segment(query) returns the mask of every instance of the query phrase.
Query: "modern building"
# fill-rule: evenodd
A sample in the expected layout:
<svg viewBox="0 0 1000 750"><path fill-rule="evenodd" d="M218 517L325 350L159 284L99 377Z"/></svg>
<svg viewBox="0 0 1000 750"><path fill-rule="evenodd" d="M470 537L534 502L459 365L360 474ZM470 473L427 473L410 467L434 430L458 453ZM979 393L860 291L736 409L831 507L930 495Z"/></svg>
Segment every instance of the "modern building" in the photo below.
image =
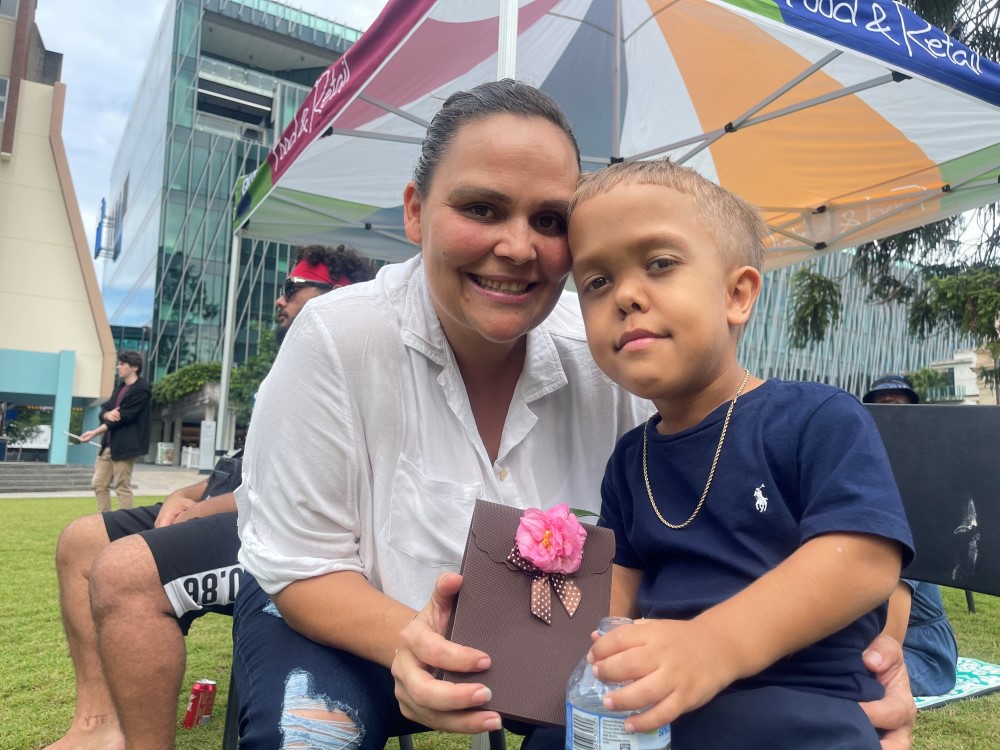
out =
<svg viewBox="0 0 1000 750"><path fill-rule="evenodd" d="M885 374L910 372L926 367L939 360L951 359L955 351L970 347L969 340L948 329L940 329L924 340L909 337L907 311L904 305L872 302L868 298L868 289L850 275L851 258L848 252L826 254L814 261L814 270L830 278L840 279L842 310L840 323L833 327L821 343L798 350L790 346L791 278L801 264L774 270L764 275L762 292L740 344L740 360L758 377L814 381L835 385L860 397L875 378Z"/></svg>
<svg viewBox="0 0 1000 750"><path fill-rule="evenodd" d="M168 0L112 169L111 186L94 255L105 258L102 291L109 320L121 337L146 341L149 354L148 375L152 381L193 362L222 361L224 305L232 238L232 196L238 179L256 169L299 107L317 77L355 42L361 31L269 0ZM246 239L242 244L236 316L235 363L255 353L260 329L271 329L278 290L288 270L290 246ZM152 438L177 442L183 423L205 418L201 413L162 413L163 433Z"/></svg>
<svg viewBox="0 0 1000 750"><path fill-rule="evenodd" d="M153 380L188 363L221 359L221 317L230 239L231 199L237 178L256 169L301 103L316 77L357 39L361 32L267 0L171 0L166 7L113 166L110 194L97 254L106 258L103 293L112 326L149 327L150 375ZM249 241L244 244L238 306L237 362L254 351L256 339L252 325L268 325L273 316L273 304L287 260L288 248Z"/></svg>
<svg viewBox="0 0 1000 750"><path fill-rule="evenodd" d="M0 0L0 416L3 404L44 406L53 408L52 441L49 452L49 463L88 463L94 460L94 448L70 444L64 433L69 427L72 407L83 408L90 423L96 423L96 403L111 396L114 375L115 349L85 235L62 138L62 121L67 88L60 82L62 55L46 49L35 23L36 0Z"/></svg>
<svg viewBox="0 0 1000 750"><path fill-rule="evenodd" d="M930 388L926 399L930 403L981 405L998 405L998 394L994 384L988 379L981 376L982 371L1000 369L998 363L987 349L977 349L967 348L955 352L951 357L933 362L929 366L945 375L945 384Z"/></svg>

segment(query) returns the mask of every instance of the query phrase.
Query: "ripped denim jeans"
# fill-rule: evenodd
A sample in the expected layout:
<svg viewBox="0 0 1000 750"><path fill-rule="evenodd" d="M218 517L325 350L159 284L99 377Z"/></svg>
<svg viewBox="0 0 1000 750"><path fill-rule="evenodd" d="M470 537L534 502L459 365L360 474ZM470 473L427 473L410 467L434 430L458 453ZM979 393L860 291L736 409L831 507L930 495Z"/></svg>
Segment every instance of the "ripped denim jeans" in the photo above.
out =
<svg viewBox="0 0 1000 750"><path fill-rule="evenodd" d="M234 613L234 671L240 698L240 750L383 750L388 737L419 732L427 729L402 717L395 698L393 680L388 669L354 655L316 643L289 628L252 576L248 572L242 579Z"/></svg>

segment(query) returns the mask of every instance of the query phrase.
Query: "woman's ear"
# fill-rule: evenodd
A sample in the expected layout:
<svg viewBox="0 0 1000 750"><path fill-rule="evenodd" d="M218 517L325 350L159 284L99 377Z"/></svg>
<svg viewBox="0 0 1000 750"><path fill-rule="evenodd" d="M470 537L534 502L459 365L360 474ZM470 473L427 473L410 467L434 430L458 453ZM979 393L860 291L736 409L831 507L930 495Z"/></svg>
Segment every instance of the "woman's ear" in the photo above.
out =
<svg viewBox="0 0 1000 750"><path fill-rule="evenodd" d="M745 266L734 269L727 275L727 319L730 326L743 326L749 318L760 292L762 280L761 273L756 269L750 266Z"/></svg>
<svg viewBox="0 0 1000 750"><path fill-rule="evenodd" d="M422 204L414 181L409 181L404 189L403 197L404 219L404 226L405 232L409 240L415 244L421 244L422 240L422 235L420 221Z"/></svg>

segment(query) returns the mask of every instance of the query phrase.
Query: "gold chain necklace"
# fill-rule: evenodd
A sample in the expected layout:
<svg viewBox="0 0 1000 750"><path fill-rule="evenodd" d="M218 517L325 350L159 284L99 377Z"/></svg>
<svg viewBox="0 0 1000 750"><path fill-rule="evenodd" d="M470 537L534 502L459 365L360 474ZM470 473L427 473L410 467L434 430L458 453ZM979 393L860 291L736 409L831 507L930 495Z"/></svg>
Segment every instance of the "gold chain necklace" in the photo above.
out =
<svg viewBox="0 0 1000 750"><path fill-rule="evenodd" d="M666 520L658 508L654 499L648 476L647 459L648 429L652 420L656 415L650 418L644 426L643 441L643 475L648 496L654 511L661 522L671 529L682 529L688 526L695 518L703 507L711 486L726 435L731 416L738 398L743 392L749 378L749 370L747 369L742 383L730 404L724 422L719 441L704 490L696 507L689 517L682 524L673 524Z"/></svg>

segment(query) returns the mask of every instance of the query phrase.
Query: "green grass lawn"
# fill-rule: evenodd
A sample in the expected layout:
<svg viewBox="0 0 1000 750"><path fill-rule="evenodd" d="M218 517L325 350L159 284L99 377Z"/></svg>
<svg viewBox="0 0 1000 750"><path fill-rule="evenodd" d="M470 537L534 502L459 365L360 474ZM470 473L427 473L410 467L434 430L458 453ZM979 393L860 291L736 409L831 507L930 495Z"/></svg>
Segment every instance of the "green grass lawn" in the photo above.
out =
<svg viewBox="0 0 1000 750"><path fill-rule="evenodd" d="M55 545L59 532L71 519L94 511L93 497L38 499L0 499L0 514L4 531L0 545L0 750L37 750L58 739L70 724L74 705L73 671L61 627L54 562ZM207 616L195 622L188 640L188 664L182 692L178 699L178 722L182 718L188 690L195 679L208 678L218 682L217 709L209 724L192 730L178 729L177 749L198 750L220 747L231 657L230 618ZM1000 747L1000 693L951 704L919 713L914 750L994 750ZM978 614L968 614L962 591L945 590L945 603L964 655L1000 664L1000 599L976 595ZM433 748L456 750L470 747L467 737L430 733L414 738L418 750ZM137 498L138 505L153 502L160 498ZM508 737L511 750L519 746L515 737Z"/></svg>

